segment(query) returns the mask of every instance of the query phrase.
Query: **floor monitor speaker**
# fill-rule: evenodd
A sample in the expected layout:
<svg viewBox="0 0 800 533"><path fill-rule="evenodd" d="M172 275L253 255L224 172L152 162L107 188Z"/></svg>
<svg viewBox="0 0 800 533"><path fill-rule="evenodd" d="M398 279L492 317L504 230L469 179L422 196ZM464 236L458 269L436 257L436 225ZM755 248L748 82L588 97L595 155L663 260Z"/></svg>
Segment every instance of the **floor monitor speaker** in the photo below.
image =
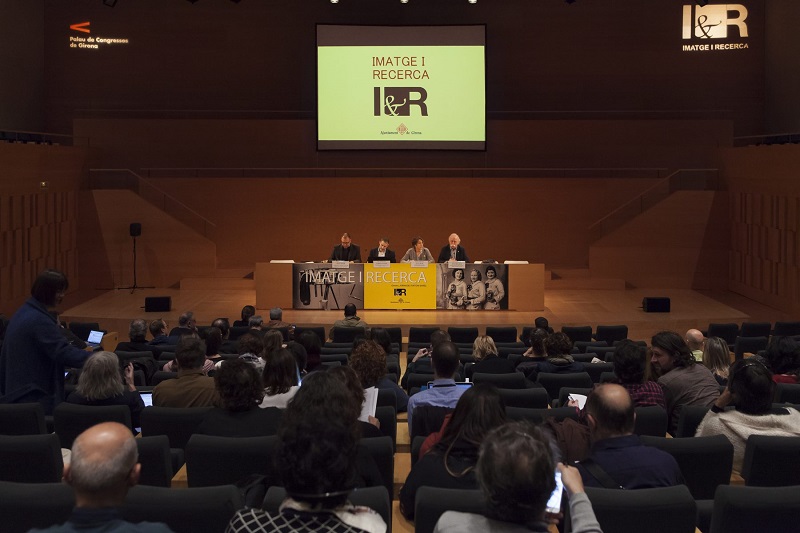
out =
<svg viewBox="0 0 800 533"><path fill-rule="evenodd" d="M159 296L157 297L145 297L145 312L169 312L171 309L171 296Z"/></svg>
<svg viewBox="0 0 800 533"><path fill-rule="evenodd" d="M670 312L670 297L645 297L642 303L642 307L645 312Z"/></svg>

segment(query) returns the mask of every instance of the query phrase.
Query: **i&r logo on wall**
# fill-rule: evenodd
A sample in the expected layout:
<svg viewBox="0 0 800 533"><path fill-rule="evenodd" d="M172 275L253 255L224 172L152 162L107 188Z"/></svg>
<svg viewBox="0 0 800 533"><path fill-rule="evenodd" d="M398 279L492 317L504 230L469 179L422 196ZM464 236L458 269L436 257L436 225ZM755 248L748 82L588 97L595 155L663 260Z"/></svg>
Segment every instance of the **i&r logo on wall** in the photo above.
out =
<svg viewBox="0 0 800 533"><path fill-rule="evenodd" d="M735 37L743 39L748 37L748 28L746 22L748 11L743 4L716 4L700 5L691 4L683 6L682 40L724 40ZM750 48L746 42L738 42L734 43L696 44L683 44L683 51L708 51L745 49Z"/></svg>

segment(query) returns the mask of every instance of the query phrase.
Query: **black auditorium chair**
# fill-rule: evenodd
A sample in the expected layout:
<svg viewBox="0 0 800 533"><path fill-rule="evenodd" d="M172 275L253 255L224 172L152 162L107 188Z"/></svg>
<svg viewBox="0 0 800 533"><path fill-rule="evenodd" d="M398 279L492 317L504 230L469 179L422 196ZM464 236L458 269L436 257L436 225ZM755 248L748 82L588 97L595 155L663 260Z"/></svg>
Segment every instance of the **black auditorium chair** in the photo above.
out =
<svg viewBox="0 0 800 533"><path fill-rule="evenodd" d="M610 362L603 362L601 363L584 363L584 371L588 373L594 383L599 383L601 375L606 372L614 372L614 364Z"/></svg>
<svg viewBox="0 0 800 533"><path fill-rule="evenodd" d="M53 411L55 433L59 436L62 448L71 448L75 438L88 428L103 422L118 422L129 428L131 427L131 415L130 408L126 405L90 406L61 402Z"/></svg>
<svg viewBox="0 0 800 533"><path fill-rule="evenodd" d="M485 498L482 491L475 490L450 489L427 486L423 486L418 489L415 499L415 533L432 533L439 518L447 511L454 511L476 513L481 513L485 511Z"/></svg>
<svg viewBox="0 0 800 533"><path fill-rule="evenodd" d="M592 330L591 326L563 326L560 331L565 333L570 339L573 343L580 341L592 342Z"/></svg>
<svg viewBox="0 0 800 533"><path fill-rule="evenodd" d="M605 340L597 341L593 341L577 341L573 342L573 351L576 351L578 353L586 353L590 347L608 347L609 345Z"/></svg>
<svg viewBox="0 0 800 533"><path fill-rule="evenodd" d="M731 443L723 434L714 436L687 438L686 439L646 436L641 436L641 442L646 445L655 447L667 452L675 458L685 479L687 486L695 500L712 500L718 486L729 484L732 470L734 449Z"/></svg>
<svg viewBox="0 0 800 533"><path fill-rule="evenodd" d="M55 525L62 524L68 520L75 505L75 496L72 488L59 480L58 482L38 483L23 483L0 481L0 516L2 516L2 531L9 533L24 533L33 528L45 528Z"/></svg>
<svg viewBox="0 0 800 533"><path fill-rule="evenodd" d="M139 484L164 487L170 487L172 478L174 474L173 469L173 463L170 450L168 438L164 435L135 438L138 451L138 461L141 465L141 471L139 480Z"/></svg>
<svg viewBox="0 0 800 533"><path fill-rule="evenodd" d="M607 342L608 346L612 346L614 342L626 339L628 335L628 327L625 325L598 325L594 334L594 338L598 341L603 341Z"/></svg>
<svg viewBox="0 0 800 533"><path fill-rule="evenodd" d="M326 340L327 336L326 332L324 327L320 326L296 326L295 331L294 337L296 341L303 332L308 330L313 331L317 335L320 340L320 344L324 344Z"/></svg>
<svg viewBox="0 0 800 533"><path fill-rule="evenodd" d="M375 418L379 419L380 425L380 429L383 434L391 439L393 448L394 449L396 445L397 422L396 407L394 406L378 406L376 410Z"/></svg>
<svg viewBox="0 0 800 533"><path fill-rule="evenodd" d="M548 404L548 397L547 392L544 388L538 387L533 388L517 389L498 389L501 397L506 407L535 408L547 408Z"/></svg>
<svg viewBox="0 0 800 533"><path fill-rule="evenodd" d="M151 385L155 386L164 381L170 379L177 379L177 371L174 372L159 370L156 371L151 379Z"/></svg>
<svg viewBox="0 0 800 533"><path fill-rule="evenodd" d="M409 328L409 336L408 343L421 343L426 345L430 343L430 337L432 333L440 328L435 326L417 327L413 326Z"/></svg>
<svg viewBox="0 0 800 533"><path fill-rule="evenodd" d="M486 326L486 335L492 338L495 343L517 343L517 328L513 326Z"/></svg>
<svg viewBox="0 0 800 533"><path fill-rule="evenodd" d="M697 507L695 501L686 486L679 485L671 487L651 488L632 490L587 487L586 491L597 519L604 533L640 533L644 531L651 533L694 533L696 529L696 519Z"/></svg>
<svg viewBox="0 0 800 533"><path fill-rule="evenodd" d="M359 442L359 446L367 450L377 466L383 480L383 485L386 489L388 493L393 493L394 483L394 445L389 437L383 436L384 437L362 438Z"/></svg>
<svg viewBox="0 0 800 533"><path fill-rule="evenodd" d="M688 406L688 405L681 408L677 423L676 433L674 437L679 438L694 437L698 426L709 409L709 408L702 406Z"/></svg>
<svg viewBox="0 0 800 533"><path fill-rule="evenodd" d="M774 337L795 336L800 335L800 322L796 321L776 321L774 328L773 333L772 333Z"/></svg>
<svg viewBox="0 0 800 533"><path fill-rule="evenodd" d="M357 337L364 337L366 333L366 329L363 327L334 327L333 330L332 341L335 343L353 343Z"/></svg>
<svg viewBox="0 0 800 533"><path fill-rule="evenodd" d="M63 474L63 463L58 435L52 434L40 434L38 435L26 435L0 436L0 480L4 481L24 483L56 483L61 481Z"/></svg>
<svg viewBox="0 0 800 533"><path fill-rule="evenodd" d="M757 354L759 351L766 350L768 346L768 337L750 337L740 336L736 338L733 349L735 360L739 360L743 358L745 353Z"/></svg>
<svg viewBox="0 0 800 533"><path fill-rule="evenodd" d="M547 391L551 399L555 399L559 397L559 392L562 387L569 387L590 388L594 385L591 376L586 372L558 374L560 373L550 373L540 372L537 376L537 380Z"/></svg>
<svg viewBox="0 0 800 533"><path fill-rule="evenodd" d="M277 436L255 437L224 437L196 434L188 440L185 449L187 483L190 488L232 484L253 474L275 476L273 464L274 450L277 443Z"/></svg>
<svg viewBox="0 0 800 533"><path fill-rule="evenodd" d="M742 337L770 337L772 326L770 322L743 322L739 334Z"/></svg>
<svg viewBox="0 0 800 533"><path fill-rule="evenodd" d="M27 435L44 434L47 430L43 406L39 403L21 403L17 404L0 404L0 435Z"/></svg>
<svg viewBox="0 0 800 533"><path fill-rule="evenodd" d="M797 486L785 487L760 487L722 486L716 492L713 504L713 510L709 533L750 533L759 531L787 533L797 531L797 518L800 514L800 491Z"/></svg>
<svg viewBox="0 0 800 533"><path fill-rule="evenodd" d="M751 435L747 441L741 474L747 486L776 487L781 486L800 485L800 437L757 435Z"/></svg>
<svg viewBox="0 0 800 533"><path fill-rule="evenodd" d="M474 373L472 379L474 383L490 383L501 389L523 389L526 387L525 378L523 374L519 372L511 372L509 373L498 374L484 373Z"/></svg>
<svg viewBox="0 0 800 533"><path fill-rule="evenodd" d="M82 340L86 341L88 338L91 331L101 331L99 323L95 322L70 322L68 327L71 332L76 336ZM107 333L104 330L103 333Z"/></svg>
<svg viewBox="0 0 800 533"><path fill-rule="evenodd" d="M658 405L637 407L636 406L635 411L636 416L634 426L634 433L641 436L646 436L665 437L667 433L668 423L668 416L665 409Z"/></svg>
<svg viewBox="0 0 800 533"><path fill-rule="evenodd" d="M419 436L426 436L441 429L445 416L454 410L450 408L436 406L423 405L414 408L412 415L412 425L410 429L410 441Z"/></svg>
<svg viewBox="0 0 800 533"><path fill-rule="evenodd" d="M591 393L592 388L570 387L562 387L559 392L559 396L552 401L552 407L562 407L566 406L569 400L569 396L573 394L577 394L587 396Z"/></svg>
<svg viewBox="0 0 800 533"><path fill-rule="evenodd" d="M543 408L523 408L507 406L506 411L507 417L511 420L526 420L536 424L542 423L546 418L551 417L558 422L568 418L578 421L578 411L573 407Z"/></svg>
<svg viewBox="0 0 800 533"><path fill-rule="evenodd" d="M243 505L241 492L236 486L230 485L176 490L168 488L140 485L131 488L120 511L124 520L136 523L144 521L166 523L174 533L194 533L204 531L224 531L233 516Z"/></svg>
<svg viewBox="0 0 800 533"><path fill-rule="evenodd" d="M142 436L164 435L168 436L170 448L184 449L189 439L205 416L213 407L179 408L148 406L143 410L140 417Z"/></svg>
<svg viewBox="0 0 800 533"><path fill-rule="evenodd" d="M451 338L452 342L459 344L469 344L471 346L479 334L477 327L448 327L447 330Z"/></svg>
<svg viewBox="0 0 800 533"><path fill-rule="evenodd" d="M735 323L710 323L705 337L718 337L723 339L729 346L733 346L738 335L739 337L739 326Z"/></svg>
<svg viewBox="0 0 800 533"><path fill-rule="evenodd" d="M800 384L777 383L775 390L775 397L774 401L777 403L781 403L800 404ZM0 405L0 413L2 413L1 407Z"/></svg>

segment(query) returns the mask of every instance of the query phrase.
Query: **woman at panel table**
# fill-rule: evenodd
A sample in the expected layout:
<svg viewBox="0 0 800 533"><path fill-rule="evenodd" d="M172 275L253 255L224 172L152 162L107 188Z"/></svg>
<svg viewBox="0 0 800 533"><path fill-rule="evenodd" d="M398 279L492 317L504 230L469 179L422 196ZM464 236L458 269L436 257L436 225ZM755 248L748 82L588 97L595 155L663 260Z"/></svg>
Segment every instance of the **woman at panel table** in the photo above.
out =
<svg viewBox="0 0 800 533"><path fill-rule="evenodd" d="M434 258L428 249L424 246L424 242L422 238L417 236L412 239L412 248L409 248L401 260L403 262L407 262L416 260L421 261L435 262Z"/></svg>
<svg viewBox="0 0 800 533"><path fill-rule="evenodd" d="M500 309L500 302L505 296L504 286L501 281L497 278L496 269L492 266L488 266L486 269L486 274L487 280L485 284L486 290L486 302L483 309L492 310Z"/></svg>
<svg viewBox="0 0 800 533"><path fill-rule="evenodd" d="M467 285L464 280L464 269L453 269L454 281L449 286L446 294L447 300L447 309L463 309L464 305L463 301L467 294Z"/></svg>
<svg viewBox="0 0 800 533"><path fill-rule="evenodd" d="M473 269L470 273L470 278L471 282L467 287L467 296L464 300L467 310L480 310L486 300L486 288L483 282L481 282L482 278L481 274L477 269Z"/></svg>

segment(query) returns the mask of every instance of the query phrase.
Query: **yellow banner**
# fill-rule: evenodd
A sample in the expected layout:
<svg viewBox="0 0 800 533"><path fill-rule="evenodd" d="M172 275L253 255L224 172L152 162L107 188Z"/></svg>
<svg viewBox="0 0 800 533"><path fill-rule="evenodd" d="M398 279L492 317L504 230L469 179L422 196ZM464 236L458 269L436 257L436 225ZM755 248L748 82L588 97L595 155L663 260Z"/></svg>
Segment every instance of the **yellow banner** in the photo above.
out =
<svg viewBox="0 0 800 533"><path fill-rule="evenodd" d="M364 309L436 309L436 264L432 263L423 268L413 267L408 263L399 263L391 264L389 268L381 268L367 262L364 266Z"/></svg>

